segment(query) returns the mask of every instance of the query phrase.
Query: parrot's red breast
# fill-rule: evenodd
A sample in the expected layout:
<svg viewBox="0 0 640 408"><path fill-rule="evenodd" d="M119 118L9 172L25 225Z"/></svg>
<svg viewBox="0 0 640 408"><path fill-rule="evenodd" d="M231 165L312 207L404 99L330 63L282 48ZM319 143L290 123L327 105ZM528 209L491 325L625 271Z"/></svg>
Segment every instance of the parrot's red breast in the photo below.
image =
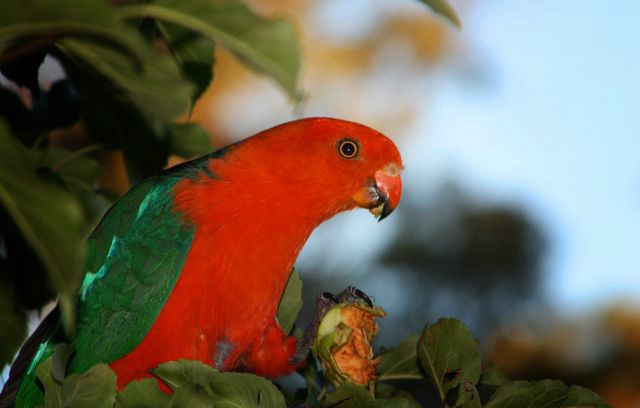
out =
<svg viewBox="0 0 640 408"><path fill-rule="evenodd" d="M136 379L149 376L149 370L164 362L183 358L196 359L223 370L242 370L272 377L288 373L297 368L289 362L296 348L296 340L282 332L275 317L279 301L296 258L313 229L336 213L358 207L364 207L383 217L399 202L401 190L401 157L393 142L375 130L353 123L334 119L317 118L295 121L267 130L230 147L224 155L210 160L206 171L177 183L174 188L174 210L195 227L195 234L183 268L164 307L141 344L130 353L110 365L117 372L119 388Z"/></svg>

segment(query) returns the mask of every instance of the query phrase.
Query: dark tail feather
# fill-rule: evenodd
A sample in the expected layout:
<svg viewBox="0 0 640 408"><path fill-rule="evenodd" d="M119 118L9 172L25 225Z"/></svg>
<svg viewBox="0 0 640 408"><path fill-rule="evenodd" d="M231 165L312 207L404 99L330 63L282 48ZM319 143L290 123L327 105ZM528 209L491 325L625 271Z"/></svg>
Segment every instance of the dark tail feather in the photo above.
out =
<svg viewBox="0 0 640 408"><path fill-rule="evenodd" d="M47 339L56 326L59 320L59 308L57 305L45 318L34 332L23 345L20 350L17 357L11 366L9 378L7 382L4 386L0 395L0 408L10 408L14 406L16 397L22 380L35 355L39 348L40 344L47 340Z"/></svg>

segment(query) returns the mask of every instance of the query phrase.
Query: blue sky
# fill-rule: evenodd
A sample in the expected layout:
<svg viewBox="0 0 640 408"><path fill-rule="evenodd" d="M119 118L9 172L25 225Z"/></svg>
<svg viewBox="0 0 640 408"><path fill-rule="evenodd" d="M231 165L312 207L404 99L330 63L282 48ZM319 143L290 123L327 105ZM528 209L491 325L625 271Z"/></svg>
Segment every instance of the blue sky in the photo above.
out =
<svg viewBox="0 0 640 408"><path fill-rule="evenodd" d="M423 155L420 161L432 172L454 172L480 198L513 202L524 207L545 229L552 242L546 267L548 299L558 307L571 311L603 304L622 297L637 297L640 293L640 29L636 20L640 12L640 2L633 0L616 2L584 1L529 1L486 0L470 5L463 16L464 34L474 54L492 69L493 86L475 91L442 77L426 121L420 125L430 137L416 140L422 145L411 149Z"/></svg>

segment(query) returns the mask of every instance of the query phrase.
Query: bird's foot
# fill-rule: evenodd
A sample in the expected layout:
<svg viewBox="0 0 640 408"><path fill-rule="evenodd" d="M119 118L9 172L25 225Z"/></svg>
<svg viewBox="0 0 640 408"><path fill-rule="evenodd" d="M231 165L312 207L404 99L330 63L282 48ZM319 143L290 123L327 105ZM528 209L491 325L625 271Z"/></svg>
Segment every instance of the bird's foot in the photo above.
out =
<svg viewBox="0 0 640 408"><path fill-rule="evenodd" d="M370 297L360 290L353 286L349 286L339 294L337 296L338 303L342 303L352 298L357 299L362 299L366 303L368 307L373 307L373 303Z"/></svg>

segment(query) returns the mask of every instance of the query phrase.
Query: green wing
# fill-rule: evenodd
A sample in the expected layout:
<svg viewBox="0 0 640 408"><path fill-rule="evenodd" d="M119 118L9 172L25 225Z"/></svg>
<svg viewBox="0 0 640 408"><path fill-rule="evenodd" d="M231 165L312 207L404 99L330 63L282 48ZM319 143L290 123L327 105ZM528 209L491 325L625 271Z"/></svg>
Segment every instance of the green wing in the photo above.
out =
<svg viewBox="0 0 640 408"><path fill-rule="evenodd" d="M83 372L97 363L110 363L126 355L141 343L163 308L183 267L194 236L195 227L185 222L181 214L175 211L173 190L176 183L187 178L194 178L202 175L215 179L215 175L210 172L207 165L209 160L220 158L228 151L228 147L193 161L175 167L136 186L111 208L89 238L87 272L79 294L77 335L74 342L75 354L69 365L69 372Z"/></svg>
<svg viewBox="0 0 640 408"><path fill-rule="evenodd" d="M173 168L136 186L110 208L89 238L86 274L79 294L77 335L74 341L76 351L68 368L69 373L82 372L100 362L109 363L127 354L141 342L152 326L163 307L179 275L190 248L194 233L194 227L184 222L180 214L174 211L173 188L178 181L204 174L215 179L215 175L210 173L207 166L208 160L222 157L229 148L223 148L209 155ZM36 366L51 355L56 343L64 340L60 330L56 329L51 332L49 339L41 344L21 382L16 401L16 406L31 406L43 403L42 390L36 385L35 370Z"/></svg>
<svg viewBox="0 0 640 408"><path fill-rule="evenodd" d="M109 363L125 355L140 343L153 324L165 303L181 270L193 237L193 227L184 223L173 210L173 187L180 178L160 176L141 182L111 207L89 238L86 274L79 294L77 335L74 341L75 351L67 372L82 372L100 362ZM53 331L48 340L41 344L21 384L15 403L19 407L43 404L42 390L36 385L35 370L38 364L53 354L55 344L59 341L65 341L59 328Z"/></svg>
<svg viewBox="0 0 640 408"><path fill-rule="evenodd" d="M82 372L100 362L109 363L127 354L141 342L152 326L163 307L179 275L189 250L194 233L193 227L185 223L173 209L173 188L179 177L163 177L144 182L137 186L111 209L90 237L87 271L79 296L78 311L78 328L75 343L76 353L69 367L71 372Z"/></svg>

